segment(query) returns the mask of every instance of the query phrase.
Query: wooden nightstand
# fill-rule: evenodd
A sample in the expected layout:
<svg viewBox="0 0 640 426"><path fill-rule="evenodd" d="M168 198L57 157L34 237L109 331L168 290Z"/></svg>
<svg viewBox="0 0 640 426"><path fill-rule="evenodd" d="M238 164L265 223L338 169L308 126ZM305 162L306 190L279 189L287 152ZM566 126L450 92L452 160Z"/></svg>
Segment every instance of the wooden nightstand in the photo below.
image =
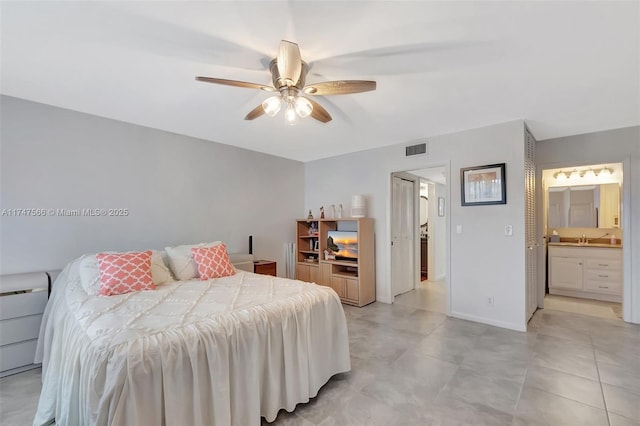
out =
<svg viewBox="0 0 640 426"><path fill-rule="evenodd" d="M277 272L277 262L268 260L258 260L254 262L254 273L268 275L276 276Z"/></svg>

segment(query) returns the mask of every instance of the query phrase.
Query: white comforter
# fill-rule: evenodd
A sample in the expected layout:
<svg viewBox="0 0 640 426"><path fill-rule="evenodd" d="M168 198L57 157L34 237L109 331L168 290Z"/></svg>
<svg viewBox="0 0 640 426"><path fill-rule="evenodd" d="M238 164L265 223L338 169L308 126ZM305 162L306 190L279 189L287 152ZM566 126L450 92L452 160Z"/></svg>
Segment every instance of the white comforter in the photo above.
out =
<svg viewBox="0 0 640 426"><path fill-rule="evenodd" d="M57 425L259 425L261 416L272 422L281 407L291 412L297 403L308 401L331 376L350 369L349 349L345 316L338 295L329 288L304 282L240 272L234 276L210 281L182 281L159 286L157 290L108 297L87 295L80 284L77 261L67 266L56 282L44 316L36 357L37 362L43 361L43 386L34 425L46 424L55 418Z"/></svg>

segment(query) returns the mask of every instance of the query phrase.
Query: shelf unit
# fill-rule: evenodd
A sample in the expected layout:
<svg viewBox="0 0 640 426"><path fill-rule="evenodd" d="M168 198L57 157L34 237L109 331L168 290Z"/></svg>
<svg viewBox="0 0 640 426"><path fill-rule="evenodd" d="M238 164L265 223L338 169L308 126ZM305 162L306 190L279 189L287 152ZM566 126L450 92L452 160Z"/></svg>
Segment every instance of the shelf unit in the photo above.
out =
<svg viewBox="0 0 640 426"><path fill-rule="evenodd" d="M317 282L319 265L318 262L320 254L320 250L315 250L315 246L319 244L319 220L309 220L305 219L296 221L296 248L297 252L296 257L296 277L300 280L310 282Z"/></svg>
<svg viewBox="0 0 640 426"><path fill-rule="evenodd" d="M305 219L296 220L297 234L297 251L296 274L297 279L331 287L336 291L343 303L359 306L363 306L375 301L374 221L370 218L342 218L338 219L316 219L309 221ZM327 235L329 231L358 231L358 260L334 260L324 259L324 251L327 247ZM317 234L309 230L317 229Z"/></svg>

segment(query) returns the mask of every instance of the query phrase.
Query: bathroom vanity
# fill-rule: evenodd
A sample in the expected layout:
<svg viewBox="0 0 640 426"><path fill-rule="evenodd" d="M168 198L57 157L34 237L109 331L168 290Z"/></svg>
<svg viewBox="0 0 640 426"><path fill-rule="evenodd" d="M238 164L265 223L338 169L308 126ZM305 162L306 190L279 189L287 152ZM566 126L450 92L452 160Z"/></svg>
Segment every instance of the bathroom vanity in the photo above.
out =
<svg viewBox="0 0 640 426"><path fill-rule="evenodd" d="M620 244L582 244L563 242L549 243L548 249L549 259L549 293L566 296L594 299L615 302L622 302L623 273L622 266L622 250Z"/></svg>

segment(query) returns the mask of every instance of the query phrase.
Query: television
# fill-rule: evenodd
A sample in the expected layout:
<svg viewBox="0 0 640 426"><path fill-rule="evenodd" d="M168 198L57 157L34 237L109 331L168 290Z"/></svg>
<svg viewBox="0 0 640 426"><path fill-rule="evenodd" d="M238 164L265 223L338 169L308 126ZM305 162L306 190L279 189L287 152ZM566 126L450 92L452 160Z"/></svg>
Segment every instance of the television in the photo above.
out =
<svg viewBox="0 0 640 426"><path fill-rule="evenodd" d="M354 261L358 259L358 235L356 231L328 231L327 236L327 249L329 253L335 255L335 260L352 260Z"/></svg>

